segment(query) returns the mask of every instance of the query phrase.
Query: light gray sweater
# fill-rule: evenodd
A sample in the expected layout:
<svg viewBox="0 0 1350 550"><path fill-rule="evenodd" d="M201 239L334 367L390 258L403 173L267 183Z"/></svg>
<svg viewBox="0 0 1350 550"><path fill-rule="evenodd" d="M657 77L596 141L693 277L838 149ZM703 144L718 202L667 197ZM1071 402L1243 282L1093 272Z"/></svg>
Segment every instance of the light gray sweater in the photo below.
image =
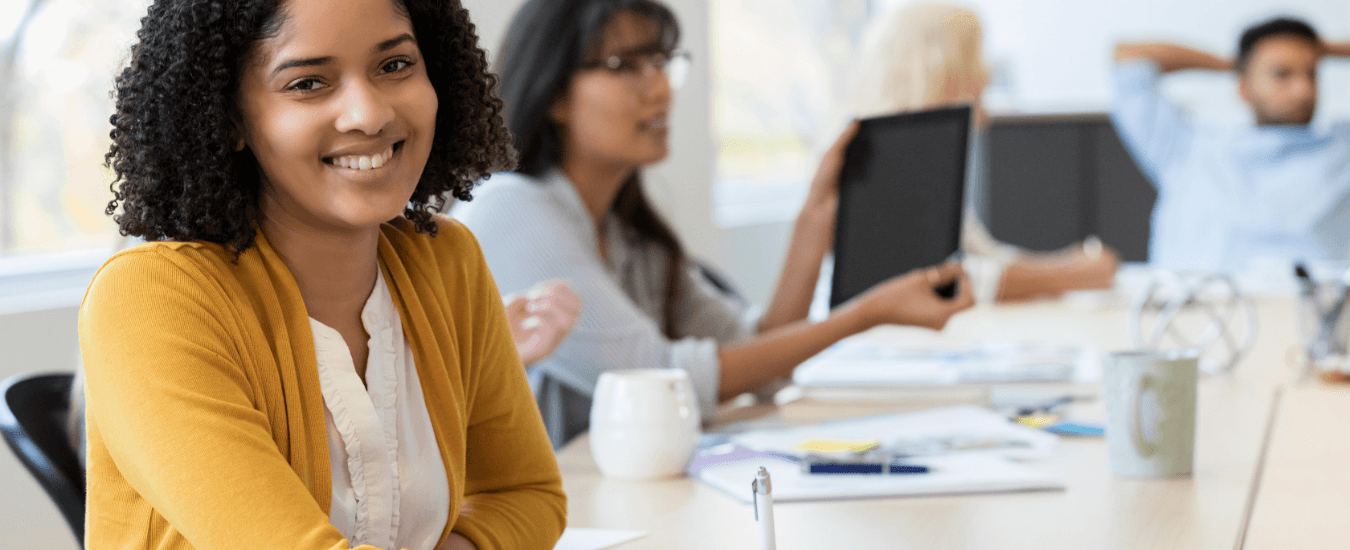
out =
<svg viewBox="0 0 1350 550"><path fill-rule="evenodd" d="M716 411L720 371L717 346L753 336L757 320L743 302L722 292L705 277L695 262L685 261L681 294L675 302L677 339L669 339L659 330L665 314L665 281L669 258L661 247L645 241L611 214L602 225L606 235L607 261L599 254L597 230L578 193L563 173L555 170L541 180L513 173L496 174L476 189L474 201L457 203L449 212L476 235L502 294L526 290L542 280L565 280L582 298L582 311L576 326L554 355L530 367L530 381L554 446L560 446L588 428L591 399L599 377L604 371L640 368L679 368L689 373L705 420Z"/></svg>

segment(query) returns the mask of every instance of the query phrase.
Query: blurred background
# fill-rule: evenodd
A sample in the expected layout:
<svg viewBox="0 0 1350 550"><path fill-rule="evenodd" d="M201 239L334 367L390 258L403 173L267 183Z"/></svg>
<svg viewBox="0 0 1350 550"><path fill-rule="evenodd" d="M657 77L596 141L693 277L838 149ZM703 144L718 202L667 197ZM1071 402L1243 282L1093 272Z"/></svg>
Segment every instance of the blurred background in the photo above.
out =
<svg viewBox="0 0 1350 550"><path fill-rule="evenodd" d="M869 18L906 3L902 0L668 0L683 25L683 46L692 52L696 63L673 112L671 158L648 173L650 192L692 252L724 268L752 300L762 302L772 289L790 228L820 153L832 140L848 114L833 110ZM0 377L32 370L70 370L77 359L76 309L91 275L110 251L117 234L106 212L111 174L101 164L109 143L110 89L149 2L145 0L0 0L0 347L4 352ZM1231 56L1242 28L1275 14L1306 18L1329 40L1350 40L1350 0L970 0L963 3L980 12L986 37L984 55L993 75L985 104L993 113L1090 113L1108 109L1111 49L1118 40L1167 40ZM0 529L0 540L15 548L75 548L75 543L50 502L8 452L0 455ZM1194 74L1167 78L1163 91L1193 118L1222 125L1250 125L1249 110L1239 101L1231 74ZM1329 61L1322 66L1317 124L1350 118L1350 61ZM464 0L478 24L484 48L494 50L520 0Z"/></svg>

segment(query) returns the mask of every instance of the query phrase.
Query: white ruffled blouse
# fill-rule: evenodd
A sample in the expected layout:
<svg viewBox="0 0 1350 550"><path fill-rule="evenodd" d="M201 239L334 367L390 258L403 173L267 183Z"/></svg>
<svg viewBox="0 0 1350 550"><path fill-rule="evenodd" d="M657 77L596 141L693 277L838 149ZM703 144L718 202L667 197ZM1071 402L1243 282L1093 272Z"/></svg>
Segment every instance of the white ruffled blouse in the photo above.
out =
<svg viewBox="0 0 1350 550"><path fill-rule="evenodd" d="M386 549L434 550L449 518L449 485L409 345L405 340L400 320L381 272L360 316L369 338L365 385L357 374L347 345L338 331L310 318L324 403L332 481L330 521L354 546L364 544Z"/></svg>

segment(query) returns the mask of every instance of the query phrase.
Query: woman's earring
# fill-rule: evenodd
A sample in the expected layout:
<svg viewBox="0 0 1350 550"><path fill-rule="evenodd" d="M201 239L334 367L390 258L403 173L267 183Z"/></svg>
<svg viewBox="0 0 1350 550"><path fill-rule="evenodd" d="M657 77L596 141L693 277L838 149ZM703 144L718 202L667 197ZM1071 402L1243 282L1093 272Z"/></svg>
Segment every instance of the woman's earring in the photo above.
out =
<svg viewBox="0 0 1350 550"><path fill-rule="evenodd" d="M240 138L234 148L235 152L242 152L246 145L245 139Z"/></svg>

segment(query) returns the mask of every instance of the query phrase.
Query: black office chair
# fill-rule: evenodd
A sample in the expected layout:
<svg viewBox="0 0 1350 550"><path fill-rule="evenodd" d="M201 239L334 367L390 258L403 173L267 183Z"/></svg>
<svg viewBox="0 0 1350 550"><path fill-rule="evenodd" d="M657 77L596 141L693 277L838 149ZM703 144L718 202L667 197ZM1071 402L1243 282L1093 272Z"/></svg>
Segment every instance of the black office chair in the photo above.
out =
<svg viewBox="0 0 1350 550"><path fill-rule="evenodd" d="M13 376L0 383L0 393L3 397L3 405L0 409L0 429L6 442L55 503L79 541L83 545L85 502L85 476L77 452L69 442L66 425L69 408L69 394L73 377L73 373L46 373Z"/></svg>

